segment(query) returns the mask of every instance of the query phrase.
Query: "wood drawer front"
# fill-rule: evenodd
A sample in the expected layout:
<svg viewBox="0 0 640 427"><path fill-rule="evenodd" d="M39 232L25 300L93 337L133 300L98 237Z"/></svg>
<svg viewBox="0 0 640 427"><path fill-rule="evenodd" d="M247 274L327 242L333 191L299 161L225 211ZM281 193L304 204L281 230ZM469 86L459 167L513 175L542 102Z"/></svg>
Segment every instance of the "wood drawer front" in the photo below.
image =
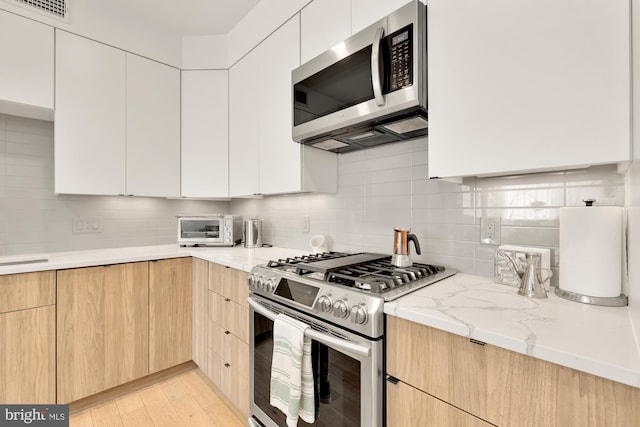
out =
<svg viewBox="0 0 640 427"><path fill-rule="evenodd" d="M216 386L220 389L242 414L248 417L249 411L249 354L248 345L232 335L230 335L230 359L226 359L210 348L208 351L208 376Z"/></svg>
<svg viewBox="0 0 640 427"><path fill-rule="evenodd" d="M510 352L490 345L481 345L470 342L468 338L463 337L394 317L387 316L387 373L457 407L492 423L499 425L502 417L502 403Z"/></svg>
<svg viewBox="0 0 640 427"><path fill-rule="evenodd" d="M476 427L490 427L490 424L453 406L431 396L402 382L395 384L387 382L387 427L396 427L435 426Z"/></svg>
<svg viewBox="0 0 640 427"><path fill-rule="evenodd" d="M56 331L56 306L48 306L39 308L0 314L0 401L4 404L54 404L56 400Z"/></svg>
<svg viewBox="0 0 640 427"><path fill-rule="evenodd" d="M227 330L246 343L248 343L248 308L232 301L214 292L209 291L209 315L210 320L216 323L226 330Z"/></svg>
<svg viewBox="0 0 640 427"><path fill-rule="evenodd" d="M209 289L241 305L248 307L247 299L248 297L248 286L247 281L248 273L218 264L214 263L210 263L209 270Z"/></svg>
<svg viewBox="0 0 640 427"><path fill-rule="evenodd" d="M615 427L640 426L640 389L531 357L518 353L512 353L505 394L503 425L508 427L547 426L580 426L591 427L610 426Z"/></svg>
<svg viewBox="0 0 640 427"><path fill-rule="evenodd" d="M209 321L209 329L208 348L216 352L221 357L227 361L231 359L232 353L233 339L235 338L232 333L213 321Z"/></svg>
<svg viewBox="0 0 640 427"><path fill-rule="evenodd" d="M52 305L56 304L56 290L55 271L50 271L4 275L0 276L0 304L0 313L21 310L43 306Z"/></svg>

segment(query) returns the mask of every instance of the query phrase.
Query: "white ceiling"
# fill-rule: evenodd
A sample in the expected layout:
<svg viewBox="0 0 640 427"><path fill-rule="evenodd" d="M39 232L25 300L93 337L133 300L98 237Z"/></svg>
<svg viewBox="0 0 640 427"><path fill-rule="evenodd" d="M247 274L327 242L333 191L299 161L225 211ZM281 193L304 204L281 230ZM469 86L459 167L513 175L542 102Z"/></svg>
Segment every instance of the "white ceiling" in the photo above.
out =
<svg viewBox="0 0 640 427"><path fill-rule="evenodd" d="M227 34L260 0L108 0L112 7L120 9L131 16L172 30L186 36L197 35Z"/></svg>

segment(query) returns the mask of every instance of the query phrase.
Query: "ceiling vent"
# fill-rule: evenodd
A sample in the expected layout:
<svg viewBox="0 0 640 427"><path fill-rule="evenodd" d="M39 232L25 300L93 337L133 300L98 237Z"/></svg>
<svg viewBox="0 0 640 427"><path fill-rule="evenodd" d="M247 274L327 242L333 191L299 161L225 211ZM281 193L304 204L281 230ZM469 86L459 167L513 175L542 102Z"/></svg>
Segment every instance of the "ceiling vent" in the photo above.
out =
<svg viewBox="0 0 640 427"><path fill-rule="evenodd" d="M67 11L67 6L68 0L14 0L14 2L39 11L46 14L55 16L55 17L64 19Z"/></svg>

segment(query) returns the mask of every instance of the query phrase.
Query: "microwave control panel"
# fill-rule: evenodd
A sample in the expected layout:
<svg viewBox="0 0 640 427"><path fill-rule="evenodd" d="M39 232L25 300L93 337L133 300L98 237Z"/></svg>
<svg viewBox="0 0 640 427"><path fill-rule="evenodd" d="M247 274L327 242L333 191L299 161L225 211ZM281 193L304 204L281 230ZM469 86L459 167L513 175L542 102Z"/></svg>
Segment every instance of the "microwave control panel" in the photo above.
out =
<svg viewBox="0 0 640 427"><path fill-rule="evenodd" d="M391 92L413 85L413 67L412 24L391 34L385 38L388 46L390 68L389 73L389 82L388 91Z"/></svg>

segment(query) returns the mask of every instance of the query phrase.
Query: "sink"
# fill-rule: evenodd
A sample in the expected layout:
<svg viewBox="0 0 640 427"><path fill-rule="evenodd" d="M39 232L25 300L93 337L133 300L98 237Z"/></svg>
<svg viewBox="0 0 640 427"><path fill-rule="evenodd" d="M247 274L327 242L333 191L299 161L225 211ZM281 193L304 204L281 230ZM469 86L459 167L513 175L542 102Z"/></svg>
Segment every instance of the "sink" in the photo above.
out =
<svg viewBox="0 0 640 427"><path fill-rule="evenodd" d="M48 257L41 255L26 255L24 256L14 256L0 257L0 267L5 266L10 266L26 264L39 263L48 262Z"/></svg>

